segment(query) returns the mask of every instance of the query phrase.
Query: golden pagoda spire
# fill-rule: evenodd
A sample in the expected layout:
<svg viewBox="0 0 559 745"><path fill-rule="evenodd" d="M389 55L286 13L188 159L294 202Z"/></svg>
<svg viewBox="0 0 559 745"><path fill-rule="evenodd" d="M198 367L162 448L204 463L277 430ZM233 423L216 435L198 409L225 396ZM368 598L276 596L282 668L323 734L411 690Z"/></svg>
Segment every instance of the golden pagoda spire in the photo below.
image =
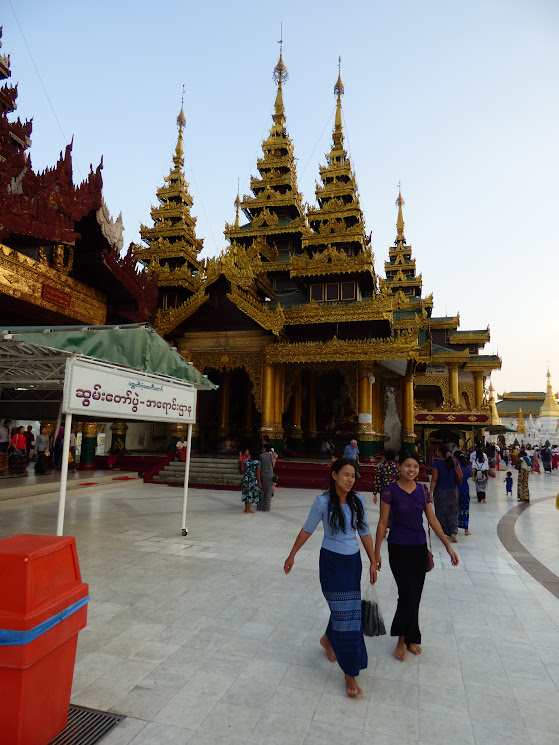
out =
<svg viewBox="0 0 559 745"><path fill-rule="evenodd" d="M492 382L490 382L489 391L490 394L489 399L489 404L491 412L491 426L496 426L501 424L501 422L498 411L496 406L495 397L495 390L493 386Z"/></svg>
<svg viewBox="0 0 559 745"><path fill-rule="evenodd" d="M400 291L413 302L417 302L421 299L422 289L422 275L416 275L416 263L412 255L412 245L407 245L404 230L403 207L405 203L401 193L401 185L399 181L398 186L399 192L395 204L398 208L397 221L397 235L393 245L389 249L389 260L385 262L386 279L380 279L381 287L390 290L394 296Z"/></svg>
<svg viewBox="0 0 559 745"><path fill-rule="evenodd" d="M177 142L172 159L173 164L168 175L164 177L164 185L158 188L156 192L158 204L150 209L154 227L140 225L140 233L143 243L134 247L135 258L146 266L150 275L156 272L160 289L160 309L165 310L178 305L187 300L199 283L194 277L202 265L197 256L203 247L203 241L196 236L196 219L190 212L193 202L183 168L184 164L183 134L186 121L184 113L184 85L180 111L176 121L178 132Z"/></svg>
<svg viewBox="0 0 559 745"><path fill-rule="evenodd" d="M280 54L278 62L273 71L273 78L278 86L275 102L275 111L273 115L275 126L281 131L286 122L284 108L282 89L283 82L288 80L288 72L282 58L283 38L279 40L280 46ZM280 37L284 37L282 33Z"/></svg>
<svg viewBox="0 0 559 745"><path fill-rule="evenodd" d="M183 89L181 103L181 109L177 119L177 123L179 131L175 153L173 160L176 169L181 169L184 165L183 131L184 127L186 124L186 119L184 113L184 84Z"/></svg>
<svg viewBox="0 0 559 745"><path fill-rule="evenodd" d="M405 224L403 218L402 206L405 204L401 194L401 187L399 182L398 186L399 190L399 194L395 204L398 208L397 227L397 232L396 243L401 241L405 242L404 229Z"/></svg>
<svg viewBox="0 0 559 745"><path fill-rule="evenodd" d="M526 432L526 427L525 427L523 415L521 406L519 406L519 415L517 427L517 432L521 434L525 434Z"/></svg>
<svg viewBox="0 0 559 745"><path fill-rule="evenodd" d="M545 398L539 412L539 418L546 417L559 418L559 404L554 395L551 380L551 374L548 367L547 374L547 385Z"/></svg>
<svg viewBox="0 0 559 745"><path fill-rule="evenodd" d="M236 210L236 217L234 225L235 228L239 228L239 213L241 205L240 194L240 183L238 178L238 186L237 195L234 203Z"/></svg>
<svg viewBox="0 0 559 745"><path fill-rule="evenodd" d="M333 135L334 144L336 148L343 148L342 110L341 107L341 98L344 94L344 86L341 77L341 55L338 62L338 67L339 73L338 78L334 87L334 93L337 97L334 132Z"/></svg>
<svg viewBox="0 0 559 745"><path fill-rule="evenodd" d="M235 203L238 215L243 212L247 221L242 227L237 221L233 224L225 224L225 237L231 244L235 242L245 247L251 260L257 255L269 262L275 262L278 255L277 245L281 236L281 242L295 252L299 249L300 235L307 229L301 195L297 187L296 164L293 146L287 130L283 96L283 85L288 78L287 68L283 60L283 40L281 36L279 59L273 71L273 78L278 86L272 115L273 123L266 138L262 141L262 155L257 161L259 176L250 178L250 194L237 197L239 204Z"/></svg>

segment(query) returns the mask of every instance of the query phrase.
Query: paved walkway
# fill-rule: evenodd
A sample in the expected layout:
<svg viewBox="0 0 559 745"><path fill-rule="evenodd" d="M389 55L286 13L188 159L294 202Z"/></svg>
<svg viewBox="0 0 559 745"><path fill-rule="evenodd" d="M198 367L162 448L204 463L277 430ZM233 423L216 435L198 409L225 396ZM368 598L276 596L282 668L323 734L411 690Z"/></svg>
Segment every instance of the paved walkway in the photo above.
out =
<svg viewBox="0 0 559 745"><path fill-rule="evenodd" d="M102 745L326 745L341 743L371 745L551 745L559 742L559 601L512 558L497 536L497 523L517 502L504 496L503 475L490 483L487 505L471 504L471 536L459 538L460 566L454 569L435 538L435 569L428 575L421 608L423 655L401 663L393 657L393 638L367 639L369 667L359 680L366 694L358 700L345 697L342 672L327 661L318 643L329 615L318 584L317 562L321 539L320 528L299 554L291 576L283 575L283 562L315 496L314 491L278 488L271 513L243 516L239 492L190 490L187 539L180 537L180 489L134 483L117 490L93 490L69 493L66 532L76 536L83 575L91 589L89 624L80 636L73 702L125 714L128 718L102 741ZM539 560L559 574L559 514L551 497L559 490L559 476L531 475L532 504L516 519L516 535ZM0 537L23 532L54 533L56 500L45 497L0 502ZM377 586L388 625L395 608L397 592L386 560ZM375 527L379 511L366 494L371 525Z"/></svg>

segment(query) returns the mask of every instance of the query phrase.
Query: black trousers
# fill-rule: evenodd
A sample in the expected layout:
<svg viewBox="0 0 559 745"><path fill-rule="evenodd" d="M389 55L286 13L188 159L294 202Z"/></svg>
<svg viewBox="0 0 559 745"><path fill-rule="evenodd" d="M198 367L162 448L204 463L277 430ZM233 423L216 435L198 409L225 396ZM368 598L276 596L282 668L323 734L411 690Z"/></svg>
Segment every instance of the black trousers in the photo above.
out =
<svg viewBox="0 0 559 745"><path fill-rule="evenodd" d="M391 570L398 588L398 604L391 628L391 636L403 636L406 644L421 644L421 633L419 627L419 607L426 574L427 550L427 545L401 545L388 542L389 561Z"/></svg>

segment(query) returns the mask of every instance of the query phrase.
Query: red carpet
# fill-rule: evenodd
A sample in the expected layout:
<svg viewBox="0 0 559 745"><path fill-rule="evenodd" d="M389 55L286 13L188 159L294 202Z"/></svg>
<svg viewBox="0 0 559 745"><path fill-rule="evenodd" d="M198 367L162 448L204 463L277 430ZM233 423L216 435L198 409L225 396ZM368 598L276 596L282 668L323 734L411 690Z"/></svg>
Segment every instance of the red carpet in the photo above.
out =
<svg viewBox="0 0 559 745"><path fill-rule="evenodd" d="M113 477L112 481L113 480L123 480L121 481L130 480L136 480L135 477L123 476L119 476L121 477Z"/></svg>
<svg viewBox="0 0 559 745"><path fill-rule="evenodd" d="M78 484L80 486L87 486L98 485L98 482L83 482Z"/></svg>

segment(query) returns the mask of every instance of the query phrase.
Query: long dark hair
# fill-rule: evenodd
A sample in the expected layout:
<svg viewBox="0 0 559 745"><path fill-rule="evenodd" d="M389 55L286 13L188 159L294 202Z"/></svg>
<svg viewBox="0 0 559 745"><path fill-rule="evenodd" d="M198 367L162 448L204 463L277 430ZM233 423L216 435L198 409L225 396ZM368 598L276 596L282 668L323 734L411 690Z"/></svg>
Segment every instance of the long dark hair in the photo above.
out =
<svg viewBox="0 0 559 745"><path fill-rule="evenodd" d="M345 518L336 488L336 483L331 473L338 474L344 466L350 465L357 471L354 459L340 458L333 463L331 469L330 483L328 491L329 497L329 515L328 522L332 533L345 532L346 528L345 522ZM347 495L346 502L351 511L351 529L357 528L362 529L365 527L364 516L364 509L361 500L352 488Z"/></svg>
<svg viewBox="0 0 559 745"><path fill-rule="evenodd" d="M455 461L451 453L446 452L446 456L444 450L441 445L437 447L437 452L445 459L446 465L447 470L454 470L456 466Z"/></svg>

